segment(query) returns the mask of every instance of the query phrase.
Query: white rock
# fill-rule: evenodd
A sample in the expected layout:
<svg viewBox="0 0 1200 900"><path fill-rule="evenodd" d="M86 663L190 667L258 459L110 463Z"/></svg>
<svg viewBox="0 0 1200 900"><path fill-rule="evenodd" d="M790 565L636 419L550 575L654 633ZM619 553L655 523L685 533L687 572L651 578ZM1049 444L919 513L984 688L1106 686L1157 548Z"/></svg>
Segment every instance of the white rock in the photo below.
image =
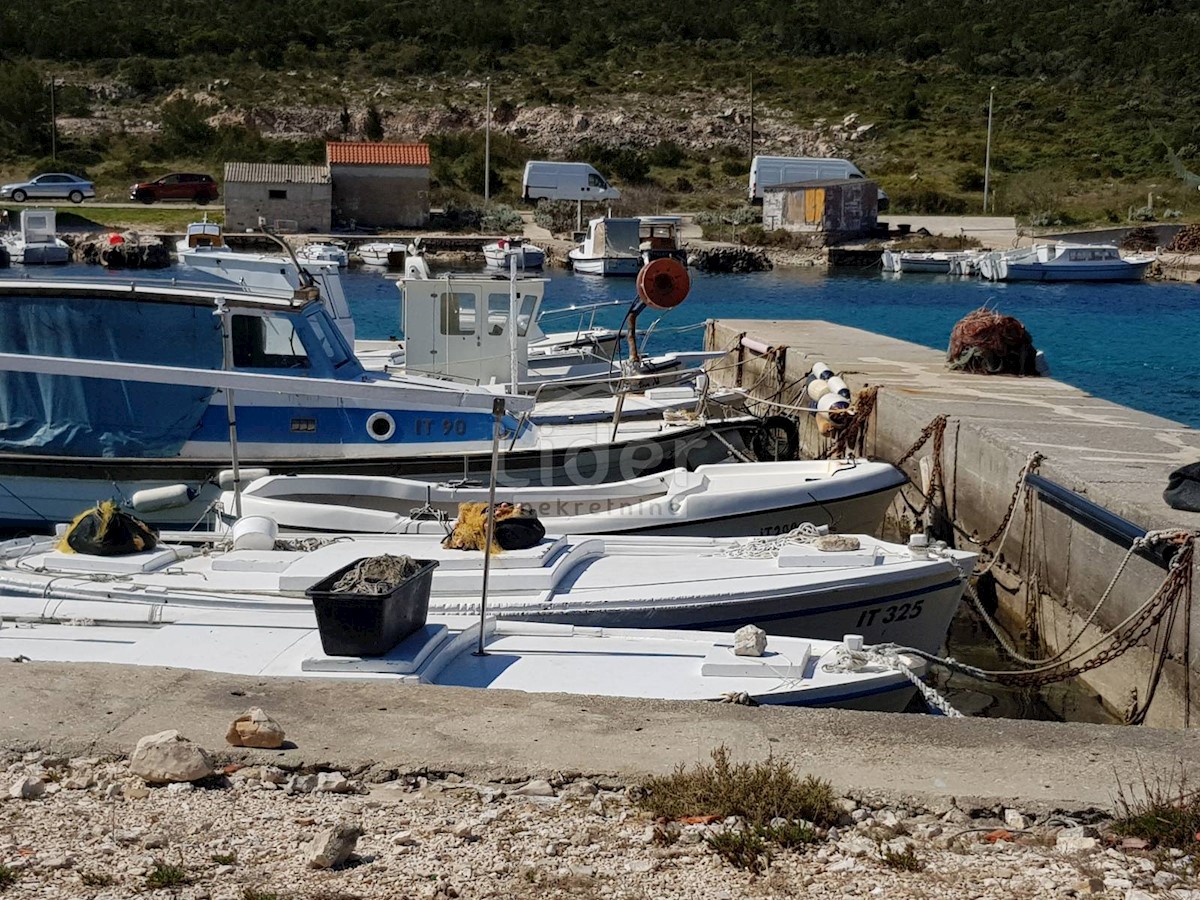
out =
<svg viewBox="0 0 1200 900"><path fill-rule="evenodd" d="M743 656L760 657L764 654L767 644L767 636L764 630L753 625L745 625L734 632L734 651L735 655Z"/></svg>
<svg viewBox="0 0 1200 900"><path fill-rule="evenodd" d="M1173 873L1164 870L1156 873L1153 878L1153 883L1160 888L1169 888L1182 881L1181 877Z"/></svg>
<svg viewBox="0 0 1200 900"><path fill-rule="evenodd" d="M344 823L340 823L332 827L321 830L309 843L305 849L305 859L309 867L322 869L338 866L346 861L355 848L357 840L363 832L358 826Z"/></svg>
<svg viewBox="0 0 1200 900"><path fill-rule="evenodd" d="M556 796L553 787L545 779L536 779L528 782L523 786L512 791L510 793L517 796L534 797L551 797Z"/></svg>
<svg viewBox="0 0 1200 900"><path fill-rule="evenodd" d="M1004 821L1007 828L1015 830L1026 830L1029 826L1028 819L1021 813L1014 809L1004 809Z"/></svg>
<svg viewBox="0 0 1200 900"><path fill-rule="evenodd" d="M653 870L655 865L654 860L630 860L625 863L625 867L629 872L638 874L647 873Z"/></svg>
<svg viewBox="0 0 1200 900"><path fill-rule="evenodd" d="M273 766L264 766L261 771L261 778L263 782L278 785L282 785L286 783L288 779L288 775L283 770Z"/></svg>
<svg viewBox="0 0 1200 900"><path fill-rule="evenodd" d="M1103 879L1104 886L1111 890L1122 890L1126 891L1133 888L1133 882L1126 878L1111 877Z"/></svg>
<svg viewBox="0 0 1200 900"><path fill-rule="evenodd" d="M412 846L417 844L417 841L410 830L405 830L396 833L391 840L392 844L396 846Z"/></svg>
<svg viewBox="0 0 1200 900"><path fill-rule="evenodd" d="M285 792L290 793L307 793L311 792L316 788L318 781L317 775L294 775L290 777L286 783Z"/></svg>
<svg viewBox="0 0 1200 900"><path fill-rule="evenodd" d="M354 791L354 784L340 772L320 772L316 777L315 791L319 792L342 793L348 793Z"/></svg>
<svg viewBox="0 0 1200 900"><path fill-rule="evenodd" d="M11 799L31 800L38 799L44 795L46 787L45 783L40 779L30 775L21 778L13 782L9 788L8 795Z"/></svg>
<svg viewBox="0 0 1200 900"><path fill-rule="evenodd" d="M453 827L452 834L456 837L465 840L471 840L474 836L472 827L469 822L460 822Z"/></svg>
<svg viewBox="0 0 1200 900"><path fill-rule="evenodd" d="M149 783L191 782L211 775L213 771L212 762L204 750L181 736L177 730L168 730L152 735L146 736L139 740L129 763L129 771Z"/></svg>
<svg viewBox="0 0 1200 900"><path fill-rule="evenodd" d="M175 782L167 785L166 790L171 793L180 793L189 792L194 790L194 785L190 782Z"/></svg>
<svg viewBox="0 0 1200 900"><path fill-rule="evenodd" d="M1096 838L1073 835L1059 834L1056 840L1056 849L1061 853L1089 852L1098 848L1099 842Z"/></svg>
<svg viewBox="0 0 1200 900"><path fill-rule="evenodd" d="M852 871L858 868L858 862L853 858L846 858L830 864L826 868L826 872L845 872Z"/></svg>

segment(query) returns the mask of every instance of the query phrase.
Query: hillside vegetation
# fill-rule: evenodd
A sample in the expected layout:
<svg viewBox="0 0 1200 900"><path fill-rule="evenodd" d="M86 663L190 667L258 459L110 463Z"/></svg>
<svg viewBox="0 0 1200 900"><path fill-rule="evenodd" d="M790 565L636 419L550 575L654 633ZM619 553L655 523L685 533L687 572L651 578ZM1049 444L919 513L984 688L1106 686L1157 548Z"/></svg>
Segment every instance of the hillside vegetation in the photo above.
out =
<svg viewBox="0 0 1200 900"><path fill-rule="evenodd" d="M525 158L548 155L590 159L651 208L732 208L742 203L749 148L750 80L754 83L756 148L769 152L846 154L886 187L899 211L977 212L981 209L988 89L996 89L992 167L995 209L1039 224L1126 220L1149 201L1154 214L1200 218L1200 194L1176 174L1177 165L1200 172L1200 7L1189 0L871 0L700 0L651 8L625 0L568 7L539 0L339 0L214 0L210 2L109 0L9 0L0 6L0 178L45 167L50 148L49 79L55 78L61 166L89 173L114 197L130 180L181 166L204 166L219 175L222 160L319 161L325 138L425 138L433 143L439 202L471 204L482 191L482 81L491 78L495 115L493 195L512 200Z"/></svg>

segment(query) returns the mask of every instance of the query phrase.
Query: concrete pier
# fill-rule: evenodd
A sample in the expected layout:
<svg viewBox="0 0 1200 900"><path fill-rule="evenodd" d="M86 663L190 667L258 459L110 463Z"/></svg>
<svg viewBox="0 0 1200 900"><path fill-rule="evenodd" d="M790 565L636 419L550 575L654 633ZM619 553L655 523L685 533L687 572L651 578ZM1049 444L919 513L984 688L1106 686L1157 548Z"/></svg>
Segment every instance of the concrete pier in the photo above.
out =
<svg viewBox="0 0 1200 900"><path fill-rule="evenodd" d="M1039 473L1148 530L1178 526L1200 530L1200 515L1170 509L1160 497L1173 468L1200 460L1200 433L1184 425L1105 401L1055 379L982 376L947 371L943 352L822 321L724 320L709 323L706 342L709 350L743 346L736 356L740 364L715 370L716 381L744 386L755 396L803 406L804 374L821 359L857 390L872 384L880 389L865 448L868 455L896 462L937 415L948 416L943 455L946 512L953 523L957 544L965 547L994 533L1009 506L1018 476L1032 451L1045 455ZM1010 633L1027 632L1032 625L1046 648L1056 652L1082 629L1126 555L1125 549L1033 495L1030 522L1019 503L1007 538L999 548L995 604ZM1166 660L1145 719L1148 724L1175 727L1200 724L1200 616L1179 608L1166 647ZM1146 703L1156 656L1154 629L1143 640L1111 662L1081 676L1119 716ZM1163 581L1164 568L1135 556L1073 649L1082 649L1123 621L1149 598ZM933 449L930 441L904 466L917 487L929 476ZM803 449L815 455L828 445L809 416L801 415ZM1030 554L1022 546L1027 526L1034 528L1035 544ZM1040 590L1025 590L1035 577Z"/></svg>

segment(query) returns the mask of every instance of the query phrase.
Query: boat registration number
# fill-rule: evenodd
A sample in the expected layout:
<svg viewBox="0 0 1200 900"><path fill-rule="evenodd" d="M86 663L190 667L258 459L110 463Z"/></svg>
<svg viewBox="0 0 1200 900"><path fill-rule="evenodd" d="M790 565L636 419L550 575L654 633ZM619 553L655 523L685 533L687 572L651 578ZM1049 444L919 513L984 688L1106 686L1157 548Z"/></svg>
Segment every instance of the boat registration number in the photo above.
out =
<svg viewBox="0 0 1200 900"><path fill-rule="evenodd" d="M760 528L760 536L776 536L788 534L796 529L802 522L793 522L780 525L768 525Z"/></svg>
<svg viewBox="0 0 1200 900"><path fill-rule="evenodd" d="M919 599L914 601L891 605L864 609L859 616L856 627L869 627L878 624L885 625L917 618L923 610L923 600Z"/></svg>

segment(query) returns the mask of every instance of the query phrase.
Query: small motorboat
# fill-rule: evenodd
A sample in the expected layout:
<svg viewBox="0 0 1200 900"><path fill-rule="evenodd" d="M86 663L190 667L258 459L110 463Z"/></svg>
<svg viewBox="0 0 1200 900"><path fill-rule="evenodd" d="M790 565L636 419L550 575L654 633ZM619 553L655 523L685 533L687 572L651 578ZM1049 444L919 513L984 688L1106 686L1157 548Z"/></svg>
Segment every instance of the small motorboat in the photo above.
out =
<svg viewBox="0 0 1200 900"><path fill-rule="evenodd" d="M308 262L332 262L343 268L348 266L349 256L344 243L332 241L314 241L306 244L295 251L297 258Z"/></svg>
<svg viewBox="0 0 1200 900"><path fill-rule="evenodd" d="M517 269L532 269L541 268L545 261L545 252L542 248L526 243L520 238L502 238L497 241L483 245L483 252L488 266L507 269L515 256Z"/></svg>
<svg viewBox="0 0 1200 900"><path fill-rule="evenodd" d="M743 541L725 538L626 536L549 536L525 549L507 550L490 558L487 614L518 623L548 622L595 628L642 628L728 632L752 623L772 634L831 640L858 633L868 644L891 643L937 653L960 600L976 554L942 547L906 547L862 535L824 538L807 528L809 534ZM441 535L311 535L275 543L273 526L259 518L243 517L231 532L163 532L156 548L117 557L60 552L56 537L41 536L0 542L0 620L50 624L75 621L137 624L149 639L170 622L197 626L175 631L198 639L205 628L250 624L237 641L226 641L225 656L256 657L241 664L267 665L266 642L274 620L311 631L314 621L314 602L304 593L360 560L389 555L435 562L428 605L428 617L480 616L483 552L443 548ZM37 654L17 644L32 634L22 629L0 629L0 655L100 662L88 654L104 652L103 629L76 631L68 655L51 657L53 641ZM181 665L190 640L167 638L171 645L155 663Z"/></svg>
<svg viewBox="0 0 1200 900"><path fill-rule="evenodd" d="M497 488L497 501L523 505L537 514L549 532L571 534L639 534L744 537L785 534L805 522L851 533L875 533L897 490L908 480L904 473L888 463L848 459L844 460L714 464L700 466L693 472L679 467L666 472L597 485L528 486L504 485ZM456 516L459 502L486 502L489 489L477 482L432 482L406 478L314 474L260 478L241 491L241 514L267 516L287 530L405 534L444 534L446 524ZM221 499L224 510L234 509L231 493Z"/></svg>
<svg viewBox="0 0 1200 900"><path fill-rule="evenodd" d="M326 656L311 609L293 614L263 611L222 619L199 610L153 627L130 621L94 621L85 627L52 618L0 631L0 649L7 656L38 661L109 663L183 668L250 676L386 679L397 683L647 699L710 701L736 698L744 703L902 711L916 690L900 666L919 676L926 670L923 660L912 655L854 663L845 642L770 636L763 656L735 656L732 634L711 632L594 628L454 616L430 618L382 657ZM476 655L482 627L485 655Z"/></svg>
<svg viewBox="0 0 1200 900"><path fill-rule="evenodd" d="M974 274L980 254L975 251L884 251L882 257L884 271L912 274L940 274L969 275Z"/></svg>
<svg viewBox="0 0 1200 900"><path fill-rule="evenodd" d="M353 252L366 265L394 268L404 266L408 246L401 242L371 242L357 246Z"/></svg>
<svg viewBox="0 0 1200 900"><path fill-rule="evenodd" d="M979 272L985 278L994 281L1140 281L1155 258L1141 254L1122 257L1116 245L1086 245L1061 242L987 254L980 259Z"/></svg>
<svg viewBox="0 0 1200 900"><path fill-rule="evenodd" d="M70 261L71 247L56 235L56 213L54 209L26 209L21 211L19 229L0 238L0 242L4 247L11 262L15 264L32 265L54 265L65 264Z"/></svg>

